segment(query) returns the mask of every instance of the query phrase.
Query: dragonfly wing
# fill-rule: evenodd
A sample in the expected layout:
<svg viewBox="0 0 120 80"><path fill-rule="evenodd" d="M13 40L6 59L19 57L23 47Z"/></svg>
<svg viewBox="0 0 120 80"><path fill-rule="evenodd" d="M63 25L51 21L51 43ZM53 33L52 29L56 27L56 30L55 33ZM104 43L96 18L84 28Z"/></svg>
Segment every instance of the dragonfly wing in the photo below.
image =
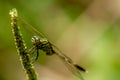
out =
<svg viewBox="0 0 120 80"><path fill-rule="evenodd" d="M84 80L81 74L80 69L77 68L71 60L71 58L69 61L69 58L64 56L60 56L62 55L58 53L56 53L57 57L58 55L59 57L64 63L68 69L69 70L76 76L82 80Z"/></svg>
<svg viewBox="0 0 120 80"><path fill-rule="evenodd" d="M84 72L86 72L86 70L82 67L76 64L74 64L75 67L80 70Z"/></svg>
<svg viewBox="0 0 120 80"><path fill-rule="evenodd" d="M39 37L44 38L46 37L40 32L36 29L30 24L20 17L19 18L19 19L24 26L25 24L25 26L27 29L28 30L32 33L39 36Z"/></svg>
<svg viewBox="0 0 120 80"><path fill-rule="evenodd" d="M66 66L74 75L78 77L82 80L84 80L82 76L80 71L84 71L85 69L81 67L76 64L74 64L74 62L68 57L63 53L62 54L62 50L61 52L55 45L52 45L55 50L57 56L63 61Z"/></svg>

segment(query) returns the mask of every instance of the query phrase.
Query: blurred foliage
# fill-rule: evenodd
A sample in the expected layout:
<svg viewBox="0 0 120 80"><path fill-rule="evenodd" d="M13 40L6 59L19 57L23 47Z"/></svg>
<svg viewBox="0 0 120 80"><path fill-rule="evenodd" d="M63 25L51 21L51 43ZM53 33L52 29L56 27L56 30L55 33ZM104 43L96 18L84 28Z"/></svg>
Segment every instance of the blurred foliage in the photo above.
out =
<svg viewBox="0 0 120 80"><path fill-rule="evenodd" d="M85 11L90 3L93 1L91 0L84 0L86 1L82 0L58 0L58 3L59 5L64 11L69 18L74 21L75 19L76 21L77 17L79 17L81 13Z"/></svg>
<svg viewBox="0 0 120 80"><path fill-rule="evenodd" d="M79 51L80 50L84 49L88 52L82 55L84 55L83 57L80 53L80 64L85 64L85 66L89 72L89 73L84 76L87 80L120 80L120 59L119 61L120 53L120 26L119 22L120 23L119 19L118 19L113 22L95 20L91 18L91 12L97 13L98 12L94 11L93 10L98 7L93 7L94 9L89 12L88 8L90 8L93 2L95 4L94 0L33 0L1 0L0 3L0 80L26 80L25 77L24 71L22 69L21 64L19 61L16 49L14 43L12 32L10 26L10 21L9 12L12 8L16 8L18 11L19 15L29 23L34 26L37 30L43 33L51 40L55 43L60 41L61 42L63 37L69 40L64 40L63 47L61 47L64 51L65 46L69 44L71 47L67 46L69 47L68 52L70 52L73 54L72 56L76 58L76 54L74 55L74 53L78 53L76 47L74 47L74 45L79 46L81 47L77 47ZM21 30L26 43L29 49L32 45L31 44L31 40L32 34L24 28L25 26L20 25ZM45 56L45 55L41 50L40 54L41 52L38 62L43 66L47 65L47 61L51 61L51 58ZM57 67L59 70L59 66L57 63ZM43 69L39 70L42 72ZM74 38L77 36L79 38ZM88 47L90 47L89 51ZM58 60L54 60L52 61L56 61ZM51 74L47 72L47 73L51 75ZM45 69L43 72L44 73Z"/></svg>

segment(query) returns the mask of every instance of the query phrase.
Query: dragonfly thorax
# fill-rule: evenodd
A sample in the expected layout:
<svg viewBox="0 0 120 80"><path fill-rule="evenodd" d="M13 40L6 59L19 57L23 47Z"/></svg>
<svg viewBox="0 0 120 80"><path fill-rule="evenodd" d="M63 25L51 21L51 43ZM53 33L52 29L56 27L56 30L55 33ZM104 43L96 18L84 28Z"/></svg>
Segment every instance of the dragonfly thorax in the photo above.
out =
<svg viewBox="0 0 120 80"><path fill-rule="evenodd" d="M41 38L40 40L39 36L33 36L31 40L32 44L36 47L36 49L44 50L42 51L46 52L47 55L51 55L55 53L53 49L51 44L50 43L46 38Z"/></svg>

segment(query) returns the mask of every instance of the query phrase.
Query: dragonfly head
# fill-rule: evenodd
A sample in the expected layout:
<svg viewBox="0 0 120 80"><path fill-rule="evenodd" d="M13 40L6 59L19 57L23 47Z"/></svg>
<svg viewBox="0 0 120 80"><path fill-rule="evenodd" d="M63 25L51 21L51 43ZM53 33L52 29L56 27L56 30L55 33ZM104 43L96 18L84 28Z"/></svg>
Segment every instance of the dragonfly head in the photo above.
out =
<svg viewBox="0 0 120 80"><path fill-rule="evenodd" d="M33 36L31 40L32 44L38 49L40 49L44 51L44 53L45 51L47 55L51 55L55 53L50 42L45 38L41 38L41 40L39 36Z"/></svg>
<svg viewBox="0 0 120 80"><path fill-rule="evenodd" d="M33 36L31 40L32 44L36 46L37 45L40 43L40 39L39 36Z"/></svg>
<svg viewBox="0 0 120 80"><path fill-rule="evenodd" d="M32 44L35 46L42 44L45 45L49 43L47 39L43 38L41 38L41 40L39 36L33 36L31 40Z"/></svg>

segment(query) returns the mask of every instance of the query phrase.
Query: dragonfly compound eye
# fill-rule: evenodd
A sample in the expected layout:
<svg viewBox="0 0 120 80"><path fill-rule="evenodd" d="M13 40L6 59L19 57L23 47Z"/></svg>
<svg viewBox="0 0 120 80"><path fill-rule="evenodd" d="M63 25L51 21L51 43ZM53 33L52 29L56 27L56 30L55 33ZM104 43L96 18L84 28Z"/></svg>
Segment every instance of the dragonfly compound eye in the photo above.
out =
<svg viewBox="0 0 120 80"><path fill-rule="evenodd" d="M31 40L32 44L35 45L39 44L40 42L40 38L37 36L33 36Z"/></svg>

